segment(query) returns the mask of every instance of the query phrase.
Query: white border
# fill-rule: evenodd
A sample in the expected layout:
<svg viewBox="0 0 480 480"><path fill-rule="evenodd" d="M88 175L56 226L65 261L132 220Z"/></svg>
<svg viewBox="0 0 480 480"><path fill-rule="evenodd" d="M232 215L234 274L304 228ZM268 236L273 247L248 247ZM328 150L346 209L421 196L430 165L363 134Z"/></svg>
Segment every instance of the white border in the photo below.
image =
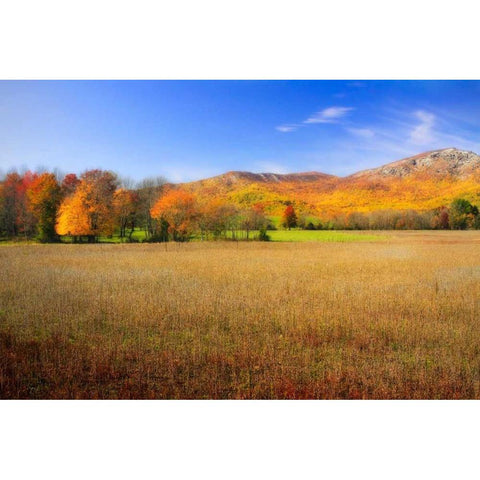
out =
<svg viewBox="0 0 480 480"><path fill-rule="evenodd" d="M473 472L478 473L476 439L480 425L477 402L461 401L255 401L137 401L13 402L3 402L0 412L2 431L0 439L3 478L70 479L141 478L257 479L328 478L385 479L470 478Z"/></svg>
<svg viewBox="0 0 480 480"><path fill-rule="evenodd" d="M88 78L131 79L379 79L479 79L478 52L478 16L471 1L459 0L455 2L404 0L400 2L377 0L323 0L204 0L200 1L114 0L3 0L0 9L0 78L21 79L84 79Z"/></svg>
<svg viewBox="0 0 480 480"><path fill-rule="evenodd" d="M478 17L470 1L449 2L408 0L393 3L379 0L350 1L258 0L226 1L112 1L19 0L2 2L0 9L0 79L83 79L87 78L226 79L480 79L478 55ZM478 402L336 402L31 402L5 401L0 403L0 443L2 477L9 479L144 478L350 478L380 479L470 478L477 470Z"/></svg>

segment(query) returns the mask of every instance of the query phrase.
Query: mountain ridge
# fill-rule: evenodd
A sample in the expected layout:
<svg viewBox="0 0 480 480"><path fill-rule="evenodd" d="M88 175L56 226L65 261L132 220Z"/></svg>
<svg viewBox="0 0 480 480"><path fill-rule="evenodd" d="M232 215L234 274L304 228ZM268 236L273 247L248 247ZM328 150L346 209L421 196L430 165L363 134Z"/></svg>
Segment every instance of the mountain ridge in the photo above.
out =
<svg viewBox="0 0 480 480"><path fill-rule="evenodd" d="M434 158L443 154L447 154L450 159L452 159L452 154L458 154L463 157L469 156L474 157L478 160L478 166L480 170L480 156L472 151L464 150L453 147L438 149L424 152L387 163L379 166L361 170L345 176L341 176L318 171L280 173L270 172L254 172L242 170L231 170L214 176L188 182L180 182L179 184L187 184L216 179L223 177L231 179L243 178L252 180L263 181L273 180L277 182L297 179L306 181L315 180L320 178L341 179L355 178L371 173L410 162L415 166L417 162L425 157L430 157Z"/></svg>
<svg viewBox="0 0 480 480"><path fill-rule="evenodd" d="M385 209L413 209L420 210L433 209L449 203L456 197L463 196L471 201L480 202L480 156L470 151L449 147L425 152L376 167L364 170L342 177L316 171L280 174L267 172L255 173L244 171L230 171L223 174L191 182L176 184L175 188L181 188L196 194L199 198L206 201L210 198L221 198L242 207L263 203L270 214L280 215L286 203L292 203L301 211L307 214L330 216L357 211L361 212Z"/></svg>

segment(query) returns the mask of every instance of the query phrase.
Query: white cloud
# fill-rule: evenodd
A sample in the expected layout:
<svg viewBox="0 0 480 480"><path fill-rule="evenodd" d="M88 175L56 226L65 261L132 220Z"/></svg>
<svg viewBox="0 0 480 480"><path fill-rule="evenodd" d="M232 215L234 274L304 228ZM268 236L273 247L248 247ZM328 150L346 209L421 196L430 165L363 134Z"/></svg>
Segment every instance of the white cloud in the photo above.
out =
<svg viewBox="0 0 480 480"><path fill-rule="evenodd" d="M349 128L346 130L352 134L359 137L366 138L371 138L375 136L375 132L373 130L366 128Z"/></svg>
<svg viewBox="0 0 480 480"><path fill-rule="evenodd" d="M317 123L334 123L349 113L354 107L340 107L334 106L325 109L316 113L302 123L308 124Z"/></svg>
<svg viewBox="0 0 480 480"><path fill-rule="evenodd" d="M414 113L420 123L414 127L410 134L410 142L417 145L425 145L431 143L434 139L435 136L433 130L435 119L436 118L434 114L421 110L419 110Z"/></svg>
<svg viewBox="0 0 480 480"><path fill-rule="evenodd" d="M305 126L305 124L328 123L338 123L340 119L347 115L351 111L355 109L352 107L346 107L332 106L318 112L314 114L300 124L285 124L275 127L277 131L285 133L291 132Z"/></svg>
<svg viewBox="0 0 480 480"><path fill-rule="evenodd" d="M286 133L286 132L290 132L294 131L298 129L298 125L288 124L290 125L281 125L276 127L276 130Z"/></svg>

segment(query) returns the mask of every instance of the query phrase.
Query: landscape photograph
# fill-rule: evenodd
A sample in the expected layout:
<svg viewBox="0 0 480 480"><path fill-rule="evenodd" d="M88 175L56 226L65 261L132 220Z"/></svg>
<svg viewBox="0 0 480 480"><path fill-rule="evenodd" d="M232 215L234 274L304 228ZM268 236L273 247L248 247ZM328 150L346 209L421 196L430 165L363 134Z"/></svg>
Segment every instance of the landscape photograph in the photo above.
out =
<svg viewBox="0 0 480 480"><path fill-rule="evenodd" d="M206 80L42 81L2 80L0 88L0 399L314 400L480 399L480 80Z"/></svg>
<svg viewBox="0 0 480 480"><path fill-rule="evenodd" d="M332 479L381 480L477 478L480 384L480 72L478 59L478 17L470 2L351 0L129 1L3 0L0 11L0 474L7 480L161 479L250 480Z"/></svg>

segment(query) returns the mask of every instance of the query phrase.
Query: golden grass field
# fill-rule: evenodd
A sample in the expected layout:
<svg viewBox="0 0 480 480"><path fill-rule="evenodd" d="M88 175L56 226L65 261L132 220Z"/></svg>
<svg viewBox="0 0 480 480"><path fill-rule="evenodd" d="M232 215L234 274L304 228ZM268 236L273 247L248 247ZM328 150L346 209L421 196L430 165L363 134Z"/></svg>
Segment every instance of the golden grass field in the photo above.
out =
<svg viewBox="0 0 480 480"><path fill-rule="evenodd" d="M156 244L96 245L13 245L0 247L0 398L4 398L267 399L389 399L480 398L480 232L382 232L383 241L342 243L297 243L217 242L162 245Z"/></svg>

